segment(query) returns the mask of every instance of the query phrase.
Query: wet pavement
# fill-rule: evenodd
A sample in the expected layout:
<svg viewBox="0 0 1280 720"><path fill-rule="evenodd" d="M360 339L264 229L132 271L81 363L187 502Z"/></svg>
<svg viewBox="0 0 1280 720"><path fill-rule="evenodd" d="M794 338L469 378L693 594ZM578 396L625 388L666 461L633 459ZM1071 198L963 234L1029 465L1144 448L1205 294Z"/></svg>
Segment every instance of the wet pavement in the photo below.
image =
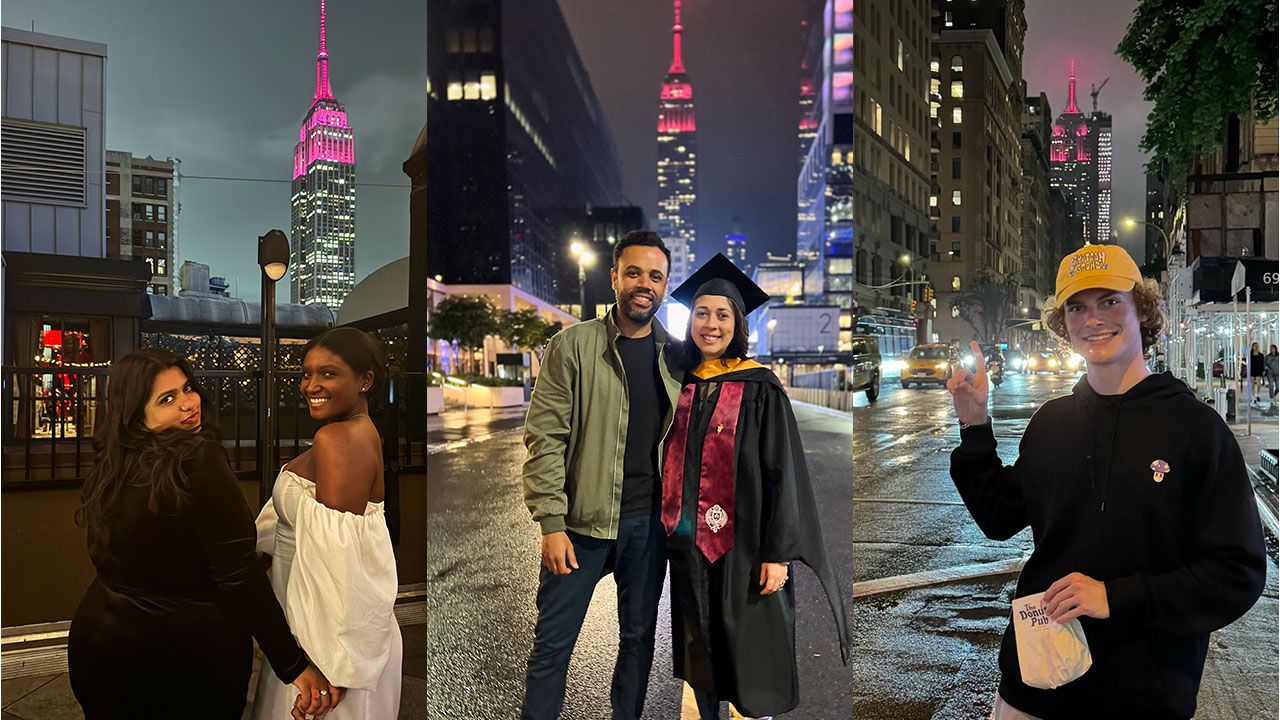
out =
<svg viewBox="0 0 1280 720"><path fill-rule="evenodd" d="M854 667L855 717L882 720L974 719L988 716L999 677L997 654L1017 575L1010 567L1033 549L1029 529L1003 543L986 539L969 517L949 476L949 453L959 442L958 428L946 389L903 389L886 381L877 404L871 405L859 394L854 410L855 482L854 580L855 660ZM1263 597L1244 618L1212 635L1196 718L1217 720L1277 717L1277 581L1274 555ZM1078 376L1010 375L994 395L993 419L1001 457L1009 464L1016 458L1018 440L1035 408L1051 397L1068 393ZM963 567L962 579L947 580L946 572Z"/></svg>
<svg viewBox="0 0 1280 720"><path fill-rule="evenodd" d="M431 718L517 718L522 704L525 668L536 618L534 603L538 575L540 535L522 501L519 470L525 454L519 432L512 430L430 456L429 520L428 706ZM797 635L802 704L785 718L848 720L854 708L850 669L842 666L831 614L816 578L802 565L794 571L798 610ZM796 411L833 564L847 587L852 561L850 497L850 415L797 404ZM597 720L610 716L608 697L617 644L616 587L608 576L599 583L570 665L564 720ZM680 718L681 682L672 679L668 592L664 589L659 615L656 652L644 718Z"/></svg>

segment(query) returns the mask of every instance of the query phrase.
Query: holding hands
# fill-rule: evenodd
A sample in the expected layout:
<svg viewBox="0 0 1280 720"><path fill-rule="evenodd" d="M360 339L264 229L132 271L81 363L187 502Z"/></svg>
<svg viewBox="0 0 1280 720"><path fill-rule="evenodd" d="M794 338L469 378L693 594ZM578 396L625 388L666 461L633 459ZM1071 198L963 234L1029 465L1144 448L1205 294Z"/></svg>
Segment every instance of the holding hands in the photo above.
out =
<svg viewBox="0 0 1280 720"><path fill-rule="evenodd" d="M306 669L291 683L299 690L299 695L296 699L291 713L293 717L303 720L310 717L322 718L340 704L343 693L342 689L331 685L315 665L309 663Z"/></svg>
<svg viewBox="0 0 1280 720"><path fill-rule="evenodd" d="M946 385L952 397L958 419L964 425L981 425L986 423L988 419L987 407L989 394L989 385L986 368L986 359L977 341L971 341L970 348L975 359L976 369L973 373L958 365Z"/></svg>

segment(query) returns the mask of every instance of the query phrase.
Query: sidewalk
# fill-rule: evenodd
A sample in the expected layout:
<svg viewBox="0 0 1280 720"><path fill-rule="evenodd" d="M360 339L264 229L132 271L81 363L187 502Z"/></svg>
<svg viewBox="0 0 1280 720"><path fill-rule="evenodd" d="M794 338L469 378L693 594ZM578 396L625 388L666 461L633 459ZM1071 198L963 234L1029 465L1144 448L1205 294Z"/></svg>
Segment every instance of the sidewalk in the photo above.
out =
<svg viewBox="0 0 1280 720"><path fill-rule="evenodd" d="M500 408L474 407L467 409L457 405L450 405L441 413L428 416L428 453L437 453L491 436L496 433L523 428L528 405Z"/></svg>
<svg viewBox="0 0 1280 720"><path fill-rule="evenodd" d="M0 710L0 720L82 720L84 716L71 691L63 654L62 672L4 679L0 684L0 696L3 706ZM396 604L396 614L400 622L403 641L403 682L399 717L404 720L425 718L427 713L427 646L426 601L415 598L415 602ZM255 654L254 673L249 688L249 700L242 718L247 720L251 717L261 656ZM5 676L11 675L6 667Z"/></svg>

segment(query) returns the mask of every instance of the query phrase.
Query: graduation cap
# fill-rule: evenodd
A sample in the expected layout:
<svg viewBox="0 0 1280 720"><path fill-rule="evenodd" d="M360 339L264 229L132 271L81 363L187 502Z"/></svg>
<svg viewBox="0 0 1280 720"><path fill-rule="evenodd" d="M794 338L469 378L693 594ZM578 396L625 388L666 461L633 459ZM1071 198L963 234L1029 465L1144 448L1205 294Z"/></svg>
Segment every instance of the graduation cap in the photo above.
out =
<svg viewBox="0 0 1280 720"><path fill-rule="evenodd" d="M771 297L761 289L726 257L718 252L671 293L672 298L692 310L695 298L704 295L724 296L746 316L765 303Z"/></svg>

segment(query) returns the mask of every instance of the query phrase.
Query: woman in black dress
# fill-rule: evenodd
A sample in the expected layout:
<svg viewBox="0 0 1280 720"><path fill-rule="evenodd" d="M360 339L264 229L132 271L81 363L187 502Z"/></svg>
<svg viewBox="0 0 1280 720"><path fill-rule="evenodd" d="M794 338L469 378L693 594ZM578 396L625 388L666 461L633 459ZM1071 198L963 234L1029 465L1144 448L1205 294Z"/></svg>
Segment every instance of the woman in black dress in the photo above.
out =
<svg viewBox="0 0 1280 720"><path fill-rule="evenodd" d="M95 439L96 461L85 483L77 522L87 526L89 553L97 572L71 623L68 653L71 686L88 719L128 717L241 718L252 666L252 638L256 638L281 680L296 685L312 714L329 711L341 695L308 660L295 641L255 552L255 524L222 447L204 417L205 399L187 360L163 350L145 349L129 354L112 365L104 421Z"/></svg>

